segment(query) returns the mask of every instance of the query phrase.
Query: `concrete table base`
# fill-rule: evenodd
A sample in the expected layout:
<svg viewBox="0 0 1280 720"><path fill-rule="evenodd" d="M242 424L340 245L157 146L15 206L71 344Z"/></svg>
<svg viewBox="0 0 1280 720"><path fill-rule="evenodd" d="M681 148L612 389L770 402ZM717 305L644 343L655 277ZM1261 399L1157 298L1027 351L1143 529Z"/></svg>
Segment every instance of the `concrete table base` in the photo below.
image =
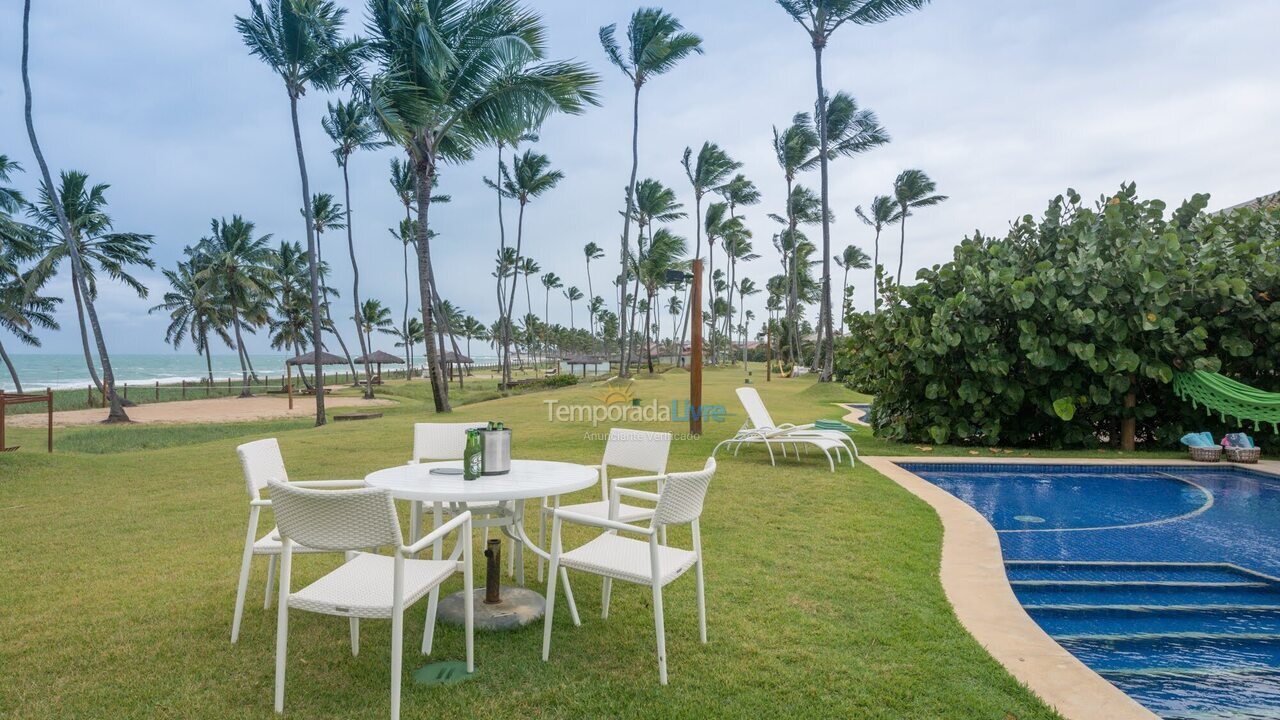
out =
<svg viewBox="0 0 1280 720"><path fill-rule="evenodd" d="M543 617L545 610L545 599L540 593L526 588L514 586L503 586L501 593L501 603L491 605L484 602L485 591L483 587L474 590L473 595L475 628L479 630L508 630L523 627ZM464 592L460 591L441 599L438 608L438 620L461 627L464 623Z"/></svg>

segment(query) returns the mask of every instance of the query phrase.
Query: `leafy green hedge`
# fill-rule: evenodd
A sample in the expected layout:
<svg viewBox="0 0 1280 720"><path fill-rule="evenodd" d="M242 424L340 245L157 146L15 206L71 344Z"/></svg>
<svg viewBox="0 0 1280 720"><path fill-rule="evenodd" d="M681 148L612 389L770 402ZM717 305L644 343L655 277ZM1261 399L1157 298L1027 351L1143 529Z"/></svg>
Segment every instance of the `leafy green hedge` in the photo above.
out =
<svg viewBox="0 0 1280 720"><path fill-rule="evenodd" d="M1089 208L1073 190L1052 200L1039 221L1028 215L1016 221L1003 239L975 234L956 247L952 262L919 272L917 285L884 287L885 302L879 312L850 315L849 335L839 354L839 370L849 387L875 396L871 421L881 436L908 441L1085 447L1115 440L1125 412L1136 418L1137 439L1171 447L1189 429L1237 429L1175 398L1169 384L1177 367L1218 371L1265 390L1280 390L1275 361L1280 357L1280 212L1242 209L1223 214L1206 214L1207 195L1197 195L1169 214L1162 201L1138 199L1134 185L1124 185L1118 193ZM1123 400L1130 392L1137 407L1126 411Z"/></svg>

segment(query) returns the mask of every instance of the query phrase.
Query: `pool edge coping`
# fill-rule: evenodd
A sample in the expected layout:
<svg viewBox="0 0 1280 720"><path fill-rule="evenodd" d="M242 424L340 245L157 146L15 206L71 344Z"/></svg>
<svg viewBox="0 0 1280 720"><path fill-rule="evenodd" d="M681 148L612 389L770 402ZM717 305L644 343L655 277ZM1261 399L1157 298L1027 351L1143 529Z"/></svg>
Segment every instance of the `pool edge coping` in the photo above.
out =
<svg viewBox="0 0 1280 720"><path fill-rule="evenodd" d="M1102 716L1112 720L1159 720L1157 716L1065 650L1036 624L1018 601L1008 581L998 535L992 525L972 507L935 485L902 467L897 463L1048 464L1150 464L1187 465L1187 461L1125 461L1093 459L1071 460L1060 458L1017 458L893 457L870 456L860 458L869 466L933 507L943 525L940 579L945 594L962 625L1011 675L1064 717L1073 720L1093 720Z"/></svg>

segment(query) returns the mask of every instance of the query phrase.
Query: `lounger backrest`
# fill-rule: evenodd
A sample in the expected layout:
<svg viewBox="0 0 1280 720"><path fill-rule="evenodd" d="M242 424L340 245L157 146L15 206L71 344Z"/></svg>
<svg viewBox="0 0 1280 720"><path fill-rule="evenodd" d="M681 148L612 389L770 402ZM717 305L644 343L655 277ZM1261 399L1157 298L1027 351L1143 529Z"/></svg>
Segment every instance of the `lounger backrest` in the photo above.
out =
<svg viewBox="0 0 1280 720"><path fill-rule="evenodd" d="M289 480L278 443L274 437L239 445L236 450L240 460L248 494L252 500L260 500L260 494L270 481L287 483Z"/></svg>
<svg viewBox="0 0 1280 720"><path fill-rule="evenodd" d="M744 408L753 427L759 429L776 427L770 415L757 390L752 387L739 387L736 392Z"/></svg>

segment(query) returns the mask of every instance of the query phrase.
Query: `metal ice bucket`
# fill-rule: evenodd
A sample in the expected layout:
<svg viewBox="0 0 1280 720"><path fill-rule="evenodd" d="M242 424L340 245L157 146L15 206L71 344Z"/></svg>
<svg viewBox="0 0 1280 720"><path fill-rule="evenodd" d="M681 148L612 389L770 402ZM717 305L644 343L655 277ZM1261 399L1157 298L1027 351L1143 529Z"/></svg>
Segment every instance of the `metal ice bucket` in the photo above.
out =
<svg viewBox="0 0 1280 720"><path fill-rule="evenodd" d="M482 442L482 475L498 475L510 472L511 454L511 430L507 429L497 430L487 430L481 429L480 434Z"/></svg>

